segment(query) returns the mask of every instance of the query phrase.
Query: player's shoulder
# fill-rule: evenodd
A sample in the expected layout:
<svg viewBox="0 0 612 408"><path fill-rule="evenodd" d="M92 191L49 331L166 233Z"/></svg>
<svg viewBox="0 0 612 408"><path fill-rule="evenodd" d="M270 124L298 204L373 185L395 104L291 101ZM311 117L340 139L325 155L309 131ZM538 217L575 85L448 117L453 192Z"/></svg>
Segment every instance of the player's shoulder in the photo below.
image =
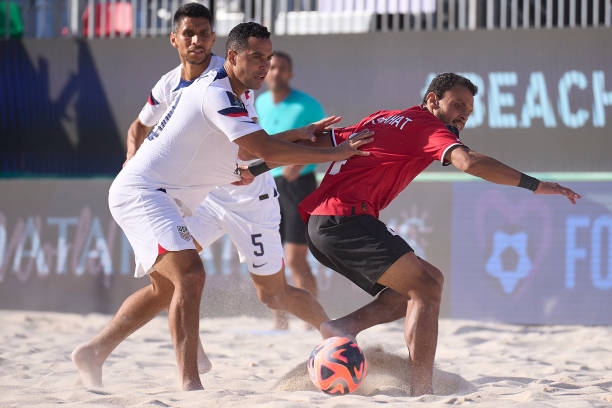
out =
<svg viewBox="0 0 612 408"><path fill-rule="evenodd" d="M402 115L410 119L412 126L406 126L405 129L413 131L416 130L420 130L423 135L429 135L440 132L447 133L452 136L452 135L448 130L444 122L443 122L421 105L418 105L402 111Z"/></svg>
<svg viewBox="0 0 612 408"><path fill-rule="evenodd" d="M385 118L395 114L400 111L394 110L381 110L374 112L362 119L359 123L359 125L372 124L377 124L383 122Z"/></svg>
<svg viewBox="0 0 612 408"><path fill-rule="evenodd" d="M179 65L161 76L158 82L158 84L165 86L171 85L180 80L181 72L182 65Z"/></svg>
<svg viewBox="0 0 612 408"><path fill-rule="evenodd" d="M211 60L208 66L212 69L218 70L218 69L223 67L225 61L224 58L214 54L211 55Z"/></svg>
<svg viewBox="0 0 612 408"><path fill-rule="evenodd" d="M236 96L233 91L225 70L220 70L218 71L211 71L210 76L204 77L199 81L201 87L205 87L201 91L204 97L205 103L209 108L219 112L219 113L239 111L241 112L245 109L244 104L241 99Z"/></svg>
<svg viewBox="0 0 612 408"><path fill-rule="evenodd" d="M213 98L218 97L224 95L228 92L233 93L231 87L227 74L224 68L221 68L217 70L212 70L208 72L205 76L201 78L201 86L206 87L205 91L207 95Z"/></svg>
<svg viewBox="0 0 612 408"><path fill-rule="evenodd" d="M417 118L424 122L433 122L431 123L441 122L436 117L425 108L421 105L417 105L406 109L402 111L403 115L413 118Z"/></svg>
<svg viewBox="0 0 612 408"><path fill-rule="evenodd" d="M222 58L216 55L212 54L211 59L207 68L203 73L201 76L205 76L209 73L214 71L217 72L224 69L223 65L224 65L225 60Z"/></svg>

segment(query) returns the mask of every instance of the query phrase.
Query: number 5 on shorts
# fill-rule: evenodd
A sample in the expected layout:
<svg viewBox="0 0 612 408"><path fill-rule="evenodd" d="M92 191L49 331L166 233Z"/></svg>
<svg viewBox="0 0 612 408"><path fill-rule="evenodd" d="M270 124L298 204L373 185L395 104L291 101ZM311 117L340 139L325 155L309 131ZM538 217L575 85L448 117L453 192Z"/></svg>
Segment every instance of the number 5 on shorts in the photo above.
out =
<svg viewBox="0 0 612 408"><path fill-rule="evenodd" d="M263 234L252 234L251 236L253 245L260 250L253 251L254 255L257 256L263 256L264 254L264 250L263 243L259 242L257 242L257 238L261 238Z"/></svg>

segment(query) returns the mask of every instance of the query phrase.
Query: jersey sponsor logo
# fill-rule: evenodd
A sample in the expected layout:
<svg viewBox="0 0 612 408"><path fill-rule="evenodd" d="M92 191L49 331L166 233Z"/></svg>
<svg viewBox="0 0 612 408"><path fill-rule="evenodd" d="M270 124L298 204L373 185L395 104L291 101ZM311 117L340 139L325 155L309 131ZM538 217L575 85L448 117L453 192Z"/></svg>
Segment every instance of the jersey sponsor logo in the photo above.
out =
<svg viewBox="0 0 612 408"><path fill-rule="evenodd" d="M150 105L154 106L159 104L159 103L154 97L152 93L153 92L151 92L148 98L147 103Z"/></svg>
<svg viewBox="0 0 612 408"><path fill-rule="evenodd" d="M149 140L153 140L158 137L160 132L164 129L167 123L173 114L177 105L178 105L182 95L183 94L179 93L174 102L174 103L164 118L157 126L154 130L152 130L147 138Z"/></svg>
<svg viewBox="0 0 612 408"><path fill-rule="evenodd" d="M177 229L181 238L187 241L191 240L191 235L186 226L177 226Z"/></svg>
<svg viewBox="0 0 612 408"><path fill-rule="evenodd" d="M264 266L267 265L267 261L266 263L259 264L259 265L254 263L252 264L253 268L259 268Z"/></svg>

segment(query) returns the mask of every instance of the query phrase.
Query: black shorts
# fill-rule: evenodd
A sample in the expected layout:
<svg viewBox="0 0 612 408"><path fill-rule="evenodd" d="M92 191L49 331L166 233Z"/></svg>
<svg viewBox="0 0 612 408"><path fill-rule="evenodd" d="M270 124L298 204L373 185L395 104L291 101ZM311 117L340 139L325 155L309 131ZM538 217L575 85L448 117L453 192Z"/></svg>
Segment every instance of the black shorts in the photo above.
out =
<svg viewBox="0 0 612 408"><path fill-rule="evenodd" d="M405 254L413 251L411 247L398 235L393 234L384 223L370 215L340 216L318 215L312 215L309 220L307 230L307 239L309 247L312 253L319 262L343 275L368 293L374 296L386 287L376 282L389 267Z"/></svg>
<svg viewBox="0 0 612 408"><path fill-rule="evenodd" d="M287 243L306 244L305 231L305 226L298 211L298 204L307 196L316 189L316 178L314 172L310 172L297 178L294 182L289 182L282 176L274 178L279 192L279 201L281 212L280 234L282 243Z"/></svg>

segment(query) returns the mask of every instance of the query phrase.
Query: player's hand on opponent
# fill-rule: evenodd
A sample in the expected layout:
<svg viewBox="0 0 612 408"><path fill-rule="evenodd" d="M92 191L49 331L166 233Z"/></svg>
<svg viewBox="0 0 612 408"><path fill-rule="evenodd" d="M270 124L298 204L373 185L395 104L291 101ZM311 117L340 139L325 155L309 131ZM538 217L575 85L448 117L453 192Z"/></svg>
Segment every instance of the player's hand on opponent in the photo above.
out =
<svg viewBox="0 0 612 408"><path fill-rule="evenodd" d="M334 161L338 161L345 160L355 155L366 156L370 155L370 152L359 150L359 147L371 142L374 140L373 136L375 132L365 129L353 134L345 141L333 148L334 154L338 156L334 158Z"/></svg>
<svg viewBox="0 0 612 408"><path fill-rule="evenodd" d="M242 185L247 185L251 183L252 183L255 177L249 170L247 165L238 164L235 173L241 177L241 180L234 182L230 183L233 185L241 186Z"/></svg>
<svg viewBox="0 0 612 408"><path fill-rule="evenodd" d="M330 116L313 123L302 128L303 130L303 135L299 138L302 140L308 140L312 142L316 142L317 138L332 125L339 122L343 118L340 116Z"/></svg>
<svg viewBox="0 0 612 408"><path fill-rule="evenodd" d="M570 189L555 183L550 182L540 181L538 188L533 192L536 194L547 194L552 195L556 194L565 196L573 203L571 204L576 204L576 200L582 198L582 196Z"/></svg>

